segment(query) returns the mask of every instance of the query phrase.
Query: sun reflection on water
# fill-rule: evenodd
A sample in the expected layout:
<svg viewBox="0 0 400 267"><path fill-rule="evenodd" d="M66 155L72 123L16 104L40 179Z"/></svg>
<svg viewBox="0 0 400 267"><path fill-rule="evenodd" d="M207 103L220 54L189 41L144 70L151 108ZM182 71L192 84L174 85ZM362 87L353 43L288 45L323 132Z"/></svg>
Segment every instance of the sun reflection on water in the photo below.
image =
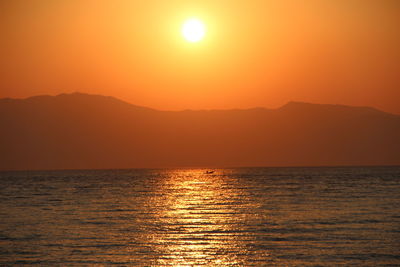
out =
<svg viewBox="0 0 400 267"><path fill-rule="evenodd" d="M154 265L170 265L177 266L200 265L241 265L250 252L244 245L244 241L249 242L254 236L243 230L249 209L254 211L254 202L246 201L247 197L245 191L229 184L221 173L208 174L203 170L180 170L175 172L169 172L167 177L160 184L158 191L152 201L157 210L155 217L159 230L152 238L152 243L157 245L156 251L159 256Z"/></svg>

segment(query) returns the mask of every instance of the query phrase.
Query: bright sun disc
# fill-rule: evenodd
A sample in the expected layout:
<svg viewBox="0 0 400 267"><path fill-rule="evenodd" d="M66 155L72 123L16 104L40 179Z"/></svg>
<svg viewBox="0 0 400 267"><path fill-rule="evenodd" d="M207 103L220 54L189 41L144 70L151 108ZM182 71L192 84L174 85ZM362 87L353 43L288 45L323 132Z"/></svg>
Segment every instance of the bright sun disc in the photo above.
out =
<svg viewBox="0 0 400 267"><path fill-rule="evenodd" d="M203 39L205 34L205 27L202 21L201 21L197 19L189 19L183 23L182 33L185 39L190 42L197 42Z"/></svg>

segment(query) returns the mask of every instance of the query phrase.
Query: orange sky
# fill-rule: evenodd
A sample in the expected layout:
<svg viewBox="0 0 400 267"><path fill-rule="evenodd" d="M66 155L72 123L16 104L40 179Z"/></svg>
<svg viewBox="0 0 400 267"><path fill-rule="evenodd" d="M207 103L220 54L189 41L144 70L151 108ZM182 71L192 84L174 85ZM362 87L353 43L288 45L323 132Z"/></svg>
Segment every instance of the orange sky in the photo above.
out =
<svg viewBox="0 0 400 267"><path fill-rule="evenodd" d="M0 97L24 97L41 94L54 94L77 91L96 94L111 95L135 104L166 110L173 109L245 108L258 106L277 107L291 100L307 102L373 106L386 111L400 114L400 2L395 0L338 0L280 1L256 0L247 1L189 0L148 0L144 1L122 0L109 1L101 0L5 0L0 2L1 57L0 72ZM188 43L182 38L180 28L185 19L194 16L203 20L208 30L206 37L201 43Z"/></svg>

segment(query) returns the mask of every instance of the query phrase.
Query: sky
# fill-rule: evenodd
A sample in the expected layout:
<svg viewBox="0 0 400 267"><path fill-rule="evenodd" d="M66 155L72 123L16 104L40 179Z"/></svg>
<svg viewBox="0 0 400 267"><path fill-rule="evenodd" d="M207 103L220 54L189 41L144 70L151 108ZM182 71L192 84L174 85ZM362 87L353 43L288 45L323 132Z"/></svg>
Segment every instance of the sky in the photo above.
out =
<svg viewBox="0 0 400 267"><path fill-rule="evenodd" d="M204 0L200 1L182 0L148 0L144 1L122 0L107 1L103 0L2 0L0 4L0 97L24 98L35 95L79 92L113 96L134 104L164 110L199 109L223 109L261 107L276 108L290 101L365 106L372 106L385 111L400 114L400 2L396 0L337 0L333 1L315 0L301 1L275 0ZM187 18L199 18L206 26L206 37L198 43L187 42L181 35L182 25Z"/></svg>

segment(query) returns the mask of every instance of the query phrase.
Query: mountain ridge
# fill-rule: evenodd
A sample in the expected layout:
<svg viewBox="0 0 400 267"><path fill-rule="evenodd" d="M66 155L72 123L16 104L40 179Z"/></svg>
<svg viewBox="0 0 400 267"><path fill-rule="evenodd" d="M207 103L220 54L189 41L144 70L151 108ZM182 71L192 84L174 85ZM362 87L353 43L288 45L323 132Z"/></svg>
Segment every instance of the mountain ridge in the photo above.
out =
<svg viewBox="0 0 400 267"><path fill-rule="evenodd" d="M150 109L154 111L180 112L187 111L232 111L255 110L275 110L295 108L300 106L305 107L305 106L312 107L320 107L324 106L333 108L355 108L361 110L368 110L398 116L400 116L400 114L396 114L388 112L369 106L357 106L338 104L329 104L313 103L301 101L290 101L285 104L281 106L276 108L258 107L242 108L220 109L194 109L172 110L163 110L155 109L150 107L137 105L120 99L113 96L108 96L95 94L91 94L79 92L74 92L72 93L63 93L56 95L40 95L32 96L24 98L0 98L0 103L32 102L45 99L48 100L66 99L73 100L79 98L96 98L106 100L110 100L114 102L118 102L130 105L139 108Z"/></svg>
<svg viewBox="0 0 400 267"><path fill-rule="evenodd" d="M291 102L277 109L256 108L250 109L162 111L130 104L112 97L76 93L53 96L40 96L18 100L0 100L0 148L0 170L15 169L73 169L128 168L184 167L265 166L326 166L349 165L400 165L400 116L367 107L358 107Z"/></svg>

